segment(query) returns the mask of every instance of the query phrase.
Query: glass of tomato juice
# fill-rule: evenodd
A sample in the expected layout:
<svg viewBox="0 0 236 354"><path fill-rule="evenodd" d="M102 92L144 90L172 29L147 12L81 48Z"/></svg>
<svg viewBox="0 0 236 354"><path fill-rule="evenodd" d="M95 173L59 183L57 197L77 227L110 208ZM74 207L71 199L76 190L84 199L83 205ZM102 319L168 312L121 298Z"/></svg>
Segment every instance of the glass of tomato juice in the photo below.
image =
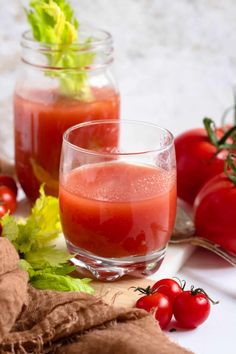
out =
<svg viewBox="0 0 236 354"><path fill-rule="evenodd" d="M174 224L176 212L176 167L175 154L172 134L168 131L153 124L143 122L123 120L101 120L92 122L83 123L70 128L64 133L61 160L59 192L60 212L63 231L68 249L72 254L76 254L74 262L90 271L97 278L103 280L114 280L128 273L134 274L139 276L152 274L158 269L163 259ZM103 144L99 143L102 135L104 139ZM114 133L117 138L116 145L113 138Z"/></svg>

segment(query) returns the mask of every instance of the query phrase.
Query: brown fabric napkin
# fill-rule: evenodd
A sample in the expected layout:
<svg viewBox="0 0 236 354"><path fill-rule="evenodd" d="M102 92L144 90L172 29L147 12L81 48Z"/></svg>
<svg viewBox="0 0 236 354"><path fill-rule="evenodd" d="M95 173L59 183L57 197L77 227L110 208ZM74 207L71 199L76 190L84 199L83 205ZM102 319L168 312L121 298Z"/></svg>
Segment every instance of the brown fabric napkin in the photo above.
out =
<svg viewBox="0 0 236 354"><path fill-rule="evenodd" d="M46 353L65 354L69 353L96 354L185 354L190 352L173 343L164 335L159 326L149 314L139 309L123 308L116 308L105 303L99 298L84 293L70 292L40 291L28 286L28 275L17 267L19 258L13 247L7 239L0 238L0 353L4 354L9 353L21 354L30 353Z"/></svg>

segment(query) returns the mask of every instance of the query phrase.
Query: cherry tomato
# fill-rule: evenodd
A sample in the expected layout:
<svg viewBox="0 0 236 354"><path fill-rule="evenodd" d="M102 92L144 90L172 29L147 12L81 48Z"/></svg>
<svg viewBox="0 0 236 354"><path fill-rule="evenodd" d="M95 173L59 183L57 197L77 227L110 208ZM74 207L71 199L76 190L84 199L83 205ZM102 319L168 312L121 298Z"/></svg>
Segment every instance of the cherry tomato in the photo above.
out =
<svg viewBox="0 0 236 354"><path fill-rule="evenodd" d="M167 296L161 293L153 293L155 294L146 295L140 298L136 303L136 307L139 308L146 310L148 312L152 311L155 313L155 317L158 321L161 328L164 329L169 323L171 319L172 315L172 306L171 302Z"/></svg>
<svg viewBox="0 0 236 354"><path fill-rule="evenodd" d="M177 189L178 197L192 205L197 194L200 189L207 180L224 171L224 161L228 151L223 150L215 156L217 149L209 140L206 130L202 128L190 130L178 136L175 140L175 144L177 164ZM218 130L219 138L222 134L222 131Z"/></svg>
<svg viewBox="0 0 236 354"><path fill-rule="evenodd" d="M8 208L4 205L0 204L0 218L6 214L8 210Z"/></svg>
<svg viewBox="0 0 236 354"><path fill-rule="evenodd" d="M210 311L210 303L205 293L199 292L198 293L198 289L194 290L184 291L177 296L173 304L173 313L176 320L181 327L191 329L196 327L203 323L208 318Z"/></svg>
<svg viewBox="0 0 236 354"><path fill-rule="evenodd" d="M17 186L15 180L10 176L4 174L0 174L0 186L4 185L5 186L6 186L11 189L14 193L16 196L17 194Z"/></svg>
<svg viewBox="0 0 236 354"><path fill-rule="evenodd" d="M170 279L166 278L158 281L153 285L152 290L154 290L167 296L172 303L176 297L177 296L183 291L181 287L178 282L173 279Z"/></svg>
<svg viewBox="0 0 236 354"><path fill-rule="evenodd" d="M196 198L194 205L194 220L196 229L196 233L198 236L206 238L221 246L232 253L236 254L236 186L228 179L224 173L222 173L208 181L201 189Z"/></svg>
<svg viewBox="0 0 236 354"><path fill-rule="evenodd" d="M0 204L2 212L3 213L5 207L5 211L8 211L8 209L10 213L13 213L15 211L16 207L16 196L13 191L9 188L5 186L0 186Z"/></svg>

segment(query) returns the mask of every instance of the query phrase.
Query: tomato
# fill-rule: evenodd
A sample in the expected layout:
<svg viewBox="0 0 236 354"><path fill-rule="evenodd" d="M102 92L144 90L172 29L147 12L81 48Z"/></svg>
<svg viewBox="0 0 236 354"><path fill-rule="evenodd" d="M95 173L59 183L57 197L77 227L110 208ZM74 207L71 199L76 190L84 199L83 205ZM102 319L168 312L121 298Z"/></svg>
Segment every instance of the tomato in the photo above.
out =
<svg viewBox="0 0 236 354"><path fill-rule="evenodd" d="M158 281L153 285L152 290L166 295L173 304L174 299L183 291L179 283L173 279L170 279L166 278Z"/></svg>
<svg viewBox="0 0 236 354"><path fill-rule="evenodd" d="M197 194L200 189L207 180L224 171L224 160L227 154L227 150L223 150L215 156L218 148L212 144L209 139L206 130L202 128L198 129L190 130L176 137L175 142L177 165L177 191L178 197L192 205ZM218 130L219 138L223 133Z"/></svg>
<svg viewBox="0 0 236 354"><path fill-rule="evenodd" d="M148 312L152 311L155 313L155 317L158 321L161 328L164 329L169 323L172 317L172 306L171 302L167 296L161 293L153 293L155 294L146 295L141 297L136 303L136 307L139 308L146 310Z"/></svg>
<svg viewBox="0 0 236 354"><path fill-rule="evenodd" d="M5 207L5 211L10 211L10 213L13 213L15 211L16 207L16 196L13 191L9 188L5 186L0 186L0 200L1 212L5 214L4 209Z"/></svg>
<svg viewBox="0 0 236 354"><path fill-rule="evenodd" d="M17 194L17 186L15 180L10 176L4 174L0 174L0 186L4 185L5 186L6 186L11 189L14 193L16 196Z"/></svg>
<svg viewBox="0 0 236 354"><path fill-rule="evenodd" d="M201 289L194 290L184 291L177 296L173 304L173 313L176 320L181 327L190 329L198 326L204 322L208 317L210 313L210 303L205 293L199 292L197 291Z"/></svg>
<svg viewBox="0 0 236 354"><path fill-rule="evenodd" d="M201 189L196 198L194 205L194 219L196 230L196 235L206 238L215 243L220 245L227 250L235 254L236 254L236 187L228 178L224 173L222 173L208 181Z"/></svg>
<svg viewBox="0 0 236 354"><path fill-rule="evenodd" d="M6 214L8 210L6 206L1 204L0 205L0 218Z"/></svg>

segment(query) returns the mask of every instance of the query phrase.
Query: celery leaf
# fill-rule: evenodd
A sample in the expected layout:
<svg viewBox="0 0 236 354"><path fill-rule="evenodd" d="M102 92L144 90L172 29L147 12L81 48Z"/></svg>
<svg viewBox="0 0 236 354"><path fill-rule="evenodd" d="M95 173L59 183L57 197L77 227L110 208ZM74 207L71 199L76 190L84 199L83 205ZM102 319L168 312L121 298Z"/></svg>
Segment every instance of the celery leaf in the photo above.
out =
<svg viewBox="0 0 236 354"><path fill-rule="evenodd" d="M65 250L56 249L55 246L47 246L49 247L39 248L35 249L25 253L25 260L31 264L34 269L42 269L49 266L52 267L56 267L68 261L71 257L71 255Z"/></svg>
<svg viewBox="0 0 236 354"><path fill-rule="evenodd" d="M28 21L31 27L34 39L37 41L53 45L53 52L44 54L47 56L49 66L53 67L68 68L74 68L73 70L51 71L47 69L46 74L50 76L59 78L61 91L64 94L76 95L81 98L87 100L91 99L91 91L88 82L86 67L92 64L94 58L94 54L90 53L85 50L90 48L90 39L86 39L84 43L78 43L78 32L79 24L75 16L72 8L70 4L67 0L31 0L29 6L26 12ZM76 47L72 45L76 43Z"/></svg>
<svg viewBox="0 0 236 354"><path fill-rule="evenodd" d="M40 289L49 289L59 291L80 291L92 294L94 293L94 289L88 284L91 282L91 279L85 278L83 279L73 278L67 275L61 275L50 273L45 272L41 273L36 272L35 275L33 275L31 279L31 283L35 288Z"/></svg>
<svg viewBox="0 0 236 354"><path fill-rule="evenodd" d="M45 195L43 186L40 187L40 196L35 203L28 218L17 221L15 217L7 214L1 218L2 230L2 236L8 238L19 252L20 258L20 267L28 272L31 285L40 289L50 289L60 291L83 291L92 294L94 289L89 285L90 279L81 279L73 278L69 276L76 268L67 262L73 256L65 249L60 249L56 246L55 242L61 231L61 227L59 215L59 206L58 199L54 197Z"/></svg>
<svg viewBox="0 0 236 354"><path fill-rule="evenodd" d="M31 285L38 289L47 289L59 291L80 291L92 294L94 293L94 290L89 284L92 280L88 278L78 279L79 278L74 278L68 275L70 273L75 270L75 267L70 265L66 264L61 267L54 267L56 268L51 267L39 270L35 270L30 263L23 259L20 259L20 267L28 272L30 279Z"/></svg>
<svg viewBox="0 0 236 354"><path fill-rule="evenodd" d="M15 219L7 213L1 218L2 232L2 236L4 237L8 236L6 237L11 241L13 241L17 239L19 232L19 228Z"/></svg>

